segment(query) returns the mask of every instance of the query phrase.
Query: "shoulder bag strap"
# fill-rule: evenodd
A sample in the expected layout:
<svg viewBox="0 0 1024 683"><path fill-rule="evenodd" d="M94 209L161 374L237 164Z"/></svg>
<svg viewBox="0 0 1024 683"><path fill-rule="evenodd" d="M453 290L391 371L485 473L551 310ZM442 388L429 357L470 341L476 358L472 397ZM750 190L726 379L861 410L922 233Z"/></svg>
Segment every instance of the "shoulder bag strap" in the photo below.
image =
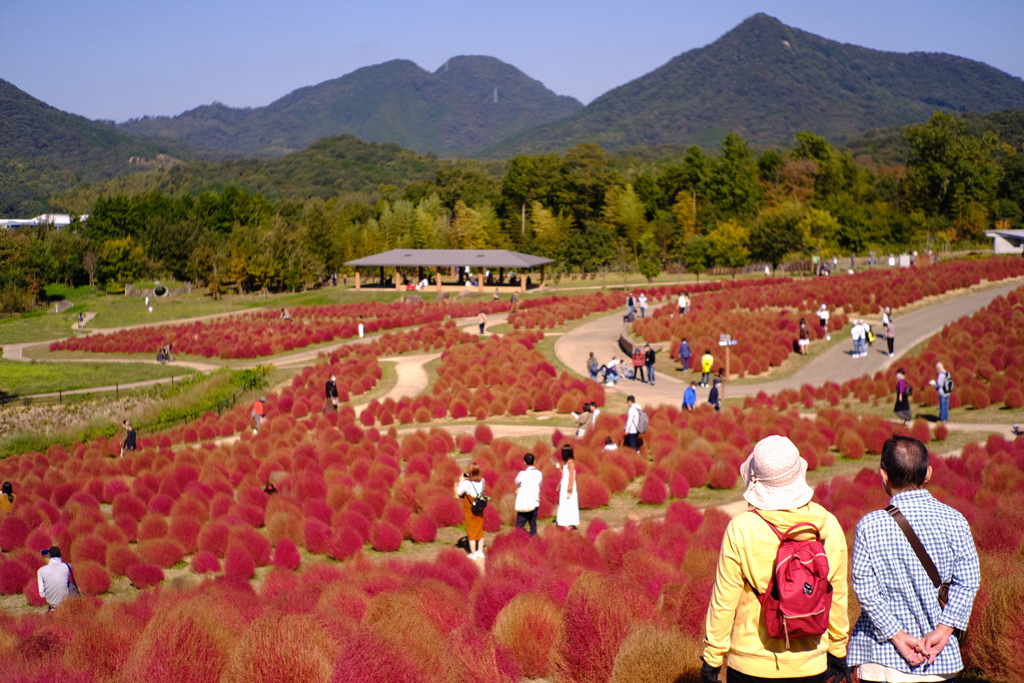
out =
<svg viewBox="0 0 1024 683"><path fill-rule="evenodd" d="M891 505L884 509L894 520L908 540L918 559L936 588L939 588L942 584L940 575L936 567L913 528L898 507Z"/></svg>

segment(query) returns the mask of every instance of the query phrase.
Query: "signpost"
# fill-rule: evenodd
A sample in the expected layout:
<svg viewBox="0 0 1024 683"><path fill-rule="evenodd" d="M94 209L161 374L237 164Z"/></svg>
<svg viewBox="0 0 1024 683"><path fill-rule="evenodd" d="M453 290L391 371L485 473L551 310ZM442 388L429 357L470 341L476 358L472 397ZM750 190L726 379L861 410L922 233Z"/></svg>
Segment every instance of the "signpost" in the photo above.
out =
<svg viewBox="0 0 1024 683"><path fill-rule="evenodd" d="M734 339L728 334L720 334L719 345L725 347L725 378L727 379L730 375L730 347L738 345L738 340ZM724 380L719 390L719 400L724 399L725 389Z"/></svg>

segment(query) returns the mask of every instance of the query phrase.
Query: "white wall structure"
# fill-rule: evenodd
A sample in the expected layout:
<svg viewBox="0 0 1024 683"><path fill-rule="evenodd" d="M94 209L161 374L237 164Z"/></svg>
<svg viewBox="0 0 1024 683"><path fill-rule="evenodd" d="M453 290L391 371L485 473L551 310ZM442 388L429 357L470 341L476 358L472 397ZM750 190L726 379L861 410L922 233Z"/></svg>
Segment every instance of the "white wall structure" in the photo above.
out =
<svg viewBox="0 0 1024 683"><path fill-rule="evenodd" d="M1024 229L1018 229L1014 230L991 230L985 232L986 236L993 238L993 248L995 254L1017 254L1024 255Z"/></svg>
<svg viewBox="0 0 1024 683"><path fill-rule="evenodd" d="M46 224L50 224L58 228L66 227L72 223L73 217L69 214L43 214L33 218L25 219L0 219L0 228L12 228L36 226ZM88 213L77 217L79 221L83 222L88 219Z"/></svg>

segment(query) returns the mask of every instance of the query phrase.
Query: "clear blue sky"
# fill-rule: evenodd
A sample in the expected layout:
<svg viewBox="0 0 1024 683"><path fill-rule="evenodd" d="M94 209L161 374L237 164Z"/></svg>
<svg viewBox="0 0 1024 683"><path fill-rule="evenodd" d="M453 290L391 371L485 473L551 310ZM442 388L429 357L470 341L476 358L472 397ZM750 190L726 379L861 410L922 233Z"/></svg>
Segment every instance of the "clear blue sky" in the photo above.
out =
<svg viewBox="0 0 1024 683"><path fill-rule="evenodd" d="M619 0L523 0L500 2L492 0L297 0L277 2L262 0L0 0L0 77L53 106L92 118L123 120L144 115L172 115L216 100L232 106L263 106L294 89L344 75L360 67L397 58L408 58L432 72L451 56L467 54L490 55L511 63L557 92L588 102L605 91L649 72L684 51L709 43L754 13L765 12L792 26L835 40L883 50L946 52L982 61L1016 76L1024 76L1021 31L1024 27L1024 0L847 0Z"/></svg>

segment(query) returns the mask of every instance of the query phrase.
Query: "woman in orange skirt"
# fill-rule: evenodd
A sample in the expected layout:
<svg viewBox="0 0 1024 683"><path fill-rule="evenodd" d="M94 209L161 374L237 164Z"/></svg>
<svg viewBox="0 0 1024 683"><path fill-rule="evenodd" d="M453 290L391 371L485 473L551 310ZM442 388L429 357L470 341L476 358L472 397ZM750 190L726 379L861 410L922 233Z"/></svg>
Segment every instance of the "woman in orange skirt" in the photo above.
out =
<svg viewBox="0 0 1024 683"><path fill-rule="evenodd" d="M485 482L482 477L479 465L474 461L470 466L468 472L464 473L456 489L456 495L463 499L465 523L469 545L469 558L474 559L483 559L484 538L483 515L475 514L472 507L474 501L484 493Z"/></svg>

